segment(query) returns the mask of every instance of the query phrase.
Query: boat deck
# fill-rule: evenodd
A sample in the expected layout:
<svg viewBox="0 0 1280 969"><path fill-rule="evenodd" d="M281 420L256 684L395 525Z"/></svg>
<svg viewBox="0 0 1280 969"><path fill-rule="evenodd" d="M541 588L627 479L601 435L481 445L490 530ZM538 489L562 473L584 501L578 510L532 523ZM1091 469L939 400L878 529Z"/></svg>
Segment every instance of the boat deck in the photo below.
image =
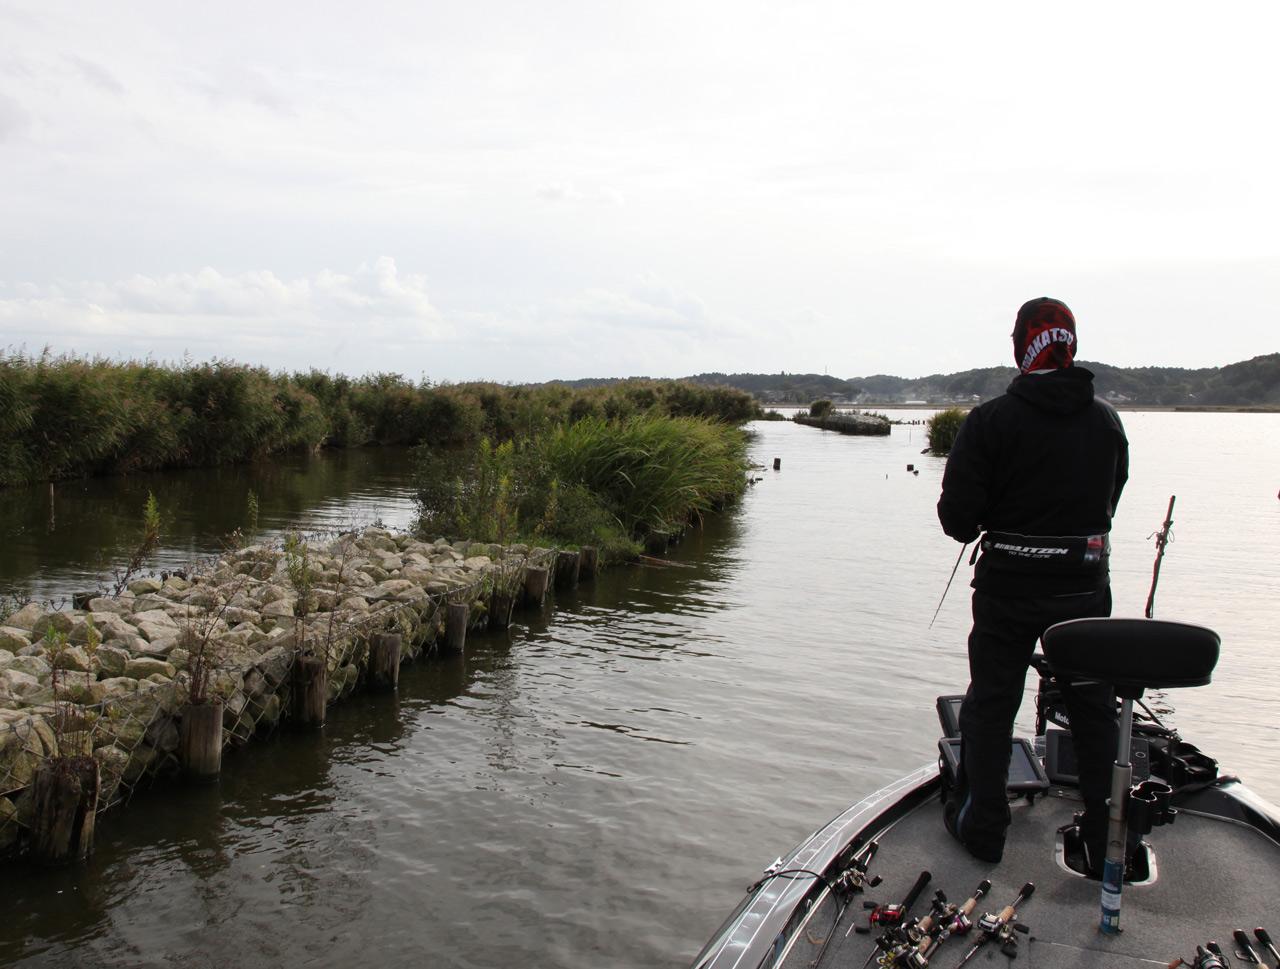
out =
<svg viewBox="0 0 1280 969"><path fill-rule="evenodd" d="M1017 965L1029 969L1135 969L1139 966L1166 965L1179 956L1191 958L1197 945L1216 938L1228 954L1233 953L1232 930L1263 926L1280 933L1280 855L1273 840L1247 826L1182 811L1174 824L1157 828L1147 840L1155 847L1156 879L1152 884L1125 886L1119 936L1103 936L1098 930L1100 884L1061 868L1055 858L1057 831L1079 807L1074 791L1055 789L1031 806L1018 801L1003 861L996 867L972 858L944 831L939 800L935 796L884 832L868 874L881 874L884 883L854 898L816 964L836 909L829 896L815 909L783 964L790 969L860 969L873 951L875 935L852 932L854 925L867 926L868 914L860 902L865 899L885 903L900 901L922 870L931 871L932 878L910 915L926 915L931 894L941 888L952 903L961 904L984 877L992 882L991 892L979 902L975 917L1005 907L1027 880L1035 883L1036 893L1019 908L1019 918L1031 931L1018 935ZM978 937L972 934L948 939L929 963L942 969L953 969ZM987 944L968 964L981 967L1011 961L993 944Z"/></svg>

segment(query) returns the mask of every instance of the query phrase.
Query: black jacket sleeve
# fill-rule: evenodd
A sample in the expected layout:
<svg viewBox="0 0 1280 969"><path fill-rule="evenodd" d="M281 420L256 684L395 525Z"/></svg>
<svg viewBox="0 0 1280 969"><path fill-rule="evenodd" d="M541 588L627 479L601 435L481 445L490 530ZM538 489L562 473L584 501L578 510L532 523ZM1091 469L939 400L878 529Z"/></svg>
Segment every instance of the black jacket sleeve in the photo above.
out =
<svg viewBox="0 0 1280 969"><path fill-rule="evenodd" d="M948 458L944 473L941 496L937 505L938 518L945 533L957 541L969 543L979 536L987 509L992 481L992 460L988 451L981 411L979 407L970 412L961 427Z"/></svg>

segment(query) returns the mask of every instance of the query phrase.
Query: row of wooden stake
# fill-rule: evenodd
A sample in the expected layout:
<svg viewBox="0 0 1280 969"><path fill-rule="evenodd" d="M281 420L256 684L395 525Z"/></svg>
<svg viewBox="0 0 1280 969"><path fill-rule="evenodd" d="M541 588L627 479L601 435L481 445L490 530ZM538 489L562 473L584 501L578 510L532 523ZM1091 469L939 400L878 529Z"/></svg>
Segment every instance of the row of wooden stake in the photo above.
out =
<svg viewBox="0 0 1280 969"><path fill-rule="evenodd" d="M57 865L84 860L92 853L95 821L101 780L98 761L91 756L53 758L44 762L34 777L30 853L35 862ZM215 698L203 704L188 704L182 712L179 734L179 759L184 777L195 782L212 782L220 776L224 734L222 699ZM295 658L291 683L290 721L302 727L317 728L324 725L328 696L328 669L324 658L307 652ZM489 630L507 628L518 596L524 608L542 609L553 573L547 567L526 568L523 586L518 595L496 591L491 598L487 623ZM371 689L396 690L404 641L399 633L378 633L370 638L366 683ZM583 576L594 577L599 562L596 548L584 545L579 551L558 551L553 564L556 590L575 589ZM446 602L445 631L438 651L448 654L464 653L470 618L469 602Z"/></svg>

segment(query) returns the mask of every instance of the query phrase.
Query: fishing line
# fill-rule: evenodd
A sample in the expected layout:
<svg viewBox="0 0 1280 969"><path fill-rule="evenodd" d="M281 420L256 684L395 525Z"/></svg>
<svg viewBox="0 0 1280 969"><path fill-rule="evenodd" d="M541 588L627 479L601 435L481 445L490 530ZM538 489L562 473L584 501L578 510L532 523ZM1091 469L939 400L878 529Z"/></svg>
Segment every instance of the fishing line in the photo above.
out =
<svg viewBox="0 0 1280 969"><path fill-rule="evenodd" d="M962 547L956 561L941 598L928 628L931 629L934 624L953 581L959 565L967 548L968 541Z"/></svg>

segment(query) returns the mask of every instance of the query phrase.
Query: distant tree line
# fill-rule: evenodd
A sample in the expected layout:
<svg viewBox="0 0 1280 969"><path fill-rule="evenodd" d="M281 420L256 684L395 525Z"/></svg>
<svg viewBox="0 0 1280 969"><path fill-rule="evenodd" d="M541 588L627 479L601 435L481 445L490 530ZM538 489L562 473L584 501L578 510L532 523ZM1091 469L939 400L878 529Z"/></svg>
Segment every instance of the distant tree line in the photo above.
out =
<svg viewBox="0 0 1280 969"><path fill-rule="evenodd" d="M1002 394L1018 372L1012 367L990 367L915 378L905 378L881 374L843 379L827 375L783 373L774 374L704 373L684 378L688 383L739 388L762 402L807 404L818 398L866 405L915 401L944 404L985 400ZM1154 367L1123 368L1101 363L1080 361L1095 373L1097 393L1118 403L1142 406L1280 407L1280 352L1221 367L1194 369Z"/></svg>

